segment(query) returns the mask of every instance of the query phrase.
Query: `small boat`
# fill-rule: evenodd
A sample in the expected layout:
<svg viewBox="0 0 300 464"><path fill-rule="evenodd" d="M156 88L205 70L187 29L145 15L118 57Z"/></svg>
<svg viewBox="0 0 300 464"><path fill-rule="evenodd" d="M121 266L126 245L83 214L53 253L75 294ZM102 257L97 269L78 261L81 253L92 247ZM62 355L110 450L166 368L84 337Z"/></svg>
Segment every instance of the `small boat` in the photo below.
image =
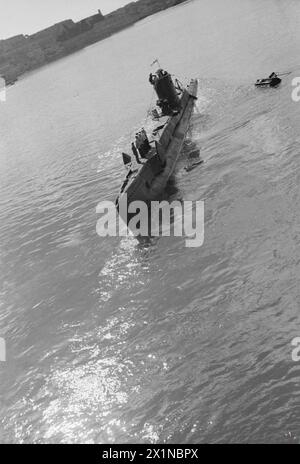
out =
<svg viewBox="0 0 300 464"><path fill-rule="evenodd" d="M281 82L282 80L278 77L276 73L273 72L268 78L262 79L258 79L255 84L255 86L262 87L268 86L270 87L274 87L278 86Z"/></svg>
<svg viewBox="0 0 300 464"><path fill-rule="evenodd" d="M152 132L150 141L144 127L136 136L135 141L130 146L136 162L133 168L131 155L123 154L123 160L128 169L127 175L122 185L116 201L117 211L121 212L120 203L126 201L127 211L130 204L136 200L147 202L157 199L162 193L173 173L184 143L197 98L198 83L197 79L192 79L186 88L182 88L178 81L173 82L171 75L166 71L160 69L154 74L150 74L149 80L158 96L157 107L153 120L159 121L157 126Z"/></svg>

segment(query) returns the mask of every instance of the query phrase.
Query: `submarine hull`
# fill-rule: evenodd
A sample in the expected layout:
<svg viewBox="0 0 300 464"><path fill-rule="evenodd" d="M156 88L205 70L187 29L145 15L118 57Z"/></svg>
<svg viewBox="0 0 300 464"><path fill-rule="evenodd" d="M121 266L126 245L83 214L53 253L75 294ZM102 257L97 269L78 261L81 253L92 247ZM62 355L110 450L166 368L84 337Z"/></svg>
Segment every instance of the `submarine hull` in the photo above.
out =
<svg viewBox="0 0 300 464"><path fill-rule="evenodd" d="M156 200L162 193L168 181L174 170L182 149L183 144L187 133L197 97L198 84L198 80L191 80L190 84L183 91L180 101L180 112L169 117L162 129L157 131L155 139L156 145L156 149L150 159L135 169L130 171L122 187L116 202L118 210L121 202L125 202L127 206L134 201L141 201L148 202L152 200Z"/></svg>

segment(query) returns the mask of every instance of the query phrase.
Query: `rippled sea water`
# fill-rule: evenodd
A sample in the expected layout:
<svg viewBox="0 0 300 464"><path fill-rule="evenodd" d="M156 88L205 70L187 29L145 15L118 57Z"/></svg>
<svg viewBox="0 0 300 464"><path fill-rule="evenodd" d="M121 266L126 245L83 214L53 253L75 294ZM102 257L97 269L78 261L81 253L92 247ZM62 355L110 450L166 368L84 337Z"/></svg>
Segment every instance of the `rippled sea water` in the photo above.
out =
<svg viewBox="0 0 300 464"><path fill-rule="evenodd" d="M300 103L291 101L292 79L300 74L300 5L298 0L194 0L152 17L104 41L27 76L8 90L7 103L0 103L0 214L1 288L0 335L7 340L7 362L0 365L0 442L5 443L107 443L300 442L300 364L291 360L291 339L300 335L299 312L300 305L299 206ZM120 152L129 145L133 132L144 124L152 93L148 83L149 65L157 56L166 69L183 79L200 77L199 101L192 122L190 140L200 147L204 164L190 173L185 173L186 151L181 157L169 198L205 200L205 243L200 249L186 249L184 238L156 239L143 246L131 238L98 238L96 231L98 201L114 199L124 174ZM275 71L291 70L278 89L256 89L252 82Z"/></svg>

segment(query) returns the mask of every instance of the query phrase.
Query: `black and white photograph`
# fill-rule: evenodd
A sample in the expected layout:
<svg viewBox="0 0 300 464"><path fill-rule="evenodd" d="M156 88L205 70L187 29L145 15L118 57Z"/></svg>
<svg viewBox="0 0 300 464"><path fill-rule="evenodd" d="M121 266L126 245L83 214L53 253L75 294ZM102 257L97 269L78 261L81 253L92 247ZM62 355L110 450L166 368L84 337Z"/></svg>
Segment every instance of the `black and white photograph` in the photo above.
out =
<svg viewBox="0 0 300 464"><path fill-rule="evenodd" d="M0 0L0 445L87 445L97 453L84 461L91 463L157 461L207 462L201 450L204 445L249 445L300 444L300 0Z"/></svg>

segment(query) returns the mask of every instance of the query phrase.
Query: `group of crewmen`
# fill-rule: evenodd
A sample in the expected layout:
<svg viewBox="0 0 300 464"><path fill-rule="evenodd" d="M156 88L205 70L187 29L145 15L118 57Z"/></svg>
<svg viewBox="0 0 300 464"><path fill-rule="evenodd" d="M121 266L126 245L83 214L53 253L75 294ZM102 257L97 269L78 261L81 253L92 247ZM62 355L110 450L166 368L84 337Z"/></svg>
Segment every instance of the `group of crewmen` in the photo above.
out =
<svg viewBox="0 0 300 464"><path fill-rule="evenodd" d="M148 155L151 149L151 146L146 132L144 128L136 134L135 139L135 144L133 141L132 146L132 151L136 159L137 163L141 164L142 162L140 158L144 159L148 159Z"/></svg>

